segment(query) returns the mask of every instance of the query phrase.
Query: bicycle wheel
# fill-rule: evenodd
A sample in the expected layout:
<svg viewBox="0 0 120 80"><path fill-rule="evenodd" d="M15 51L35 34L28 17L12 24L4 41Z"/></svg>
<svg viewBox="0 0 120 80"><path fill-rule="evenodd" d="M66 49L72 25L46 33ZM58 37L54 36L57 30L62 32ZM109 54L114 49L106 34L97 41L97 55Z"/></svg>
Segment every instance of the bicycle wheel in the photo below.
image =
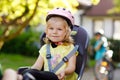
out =
<svg viewBox="0 0 120 80"><path fill-rule="evenodd" d="M113 66L109 64L109 68L108 72L109 70L108 76L108 80L113 80L114 76L114 67Z"/></svg>
<svg viewBox="0 0 120 80"><path fill-rule="evenodd" d="M97 62L95 65L94 70L95 76L97 80L108 80L108 72L109 74L107 66L107 62L100 60L102 61Z"/></svg>

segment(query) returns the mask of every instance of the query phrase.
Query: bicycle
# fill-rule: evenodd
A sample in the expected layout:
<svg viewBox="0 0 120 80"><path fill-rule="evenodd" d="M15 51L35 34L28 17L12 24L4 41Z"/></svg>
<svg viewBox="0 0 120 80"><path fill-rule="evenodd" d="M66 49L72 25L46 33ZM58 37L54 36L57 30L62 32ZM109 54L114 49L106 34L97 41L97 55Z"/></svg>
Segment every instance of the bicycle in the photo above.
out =
<svg viewBox="0 0 120 80"><path fill-rule="evenodd" d="M96 62L94 69L95 76L97 80L113 80L113 76L114 68L113 64L111 63L112 61L113 51L111 50L107 50L103 58L100 60Z"/></svg>

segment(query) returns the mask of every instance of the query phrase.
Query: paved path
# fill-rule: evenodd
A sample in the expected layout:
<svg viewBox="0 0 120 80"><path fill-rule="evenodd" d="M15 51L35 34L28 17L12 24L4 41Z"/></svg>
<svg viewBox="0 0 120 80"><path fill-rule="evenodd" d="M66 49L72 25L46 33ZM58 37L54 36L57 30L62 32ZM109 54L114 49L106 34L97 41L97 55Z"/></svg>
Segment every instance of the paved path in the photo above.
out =
<svg viewBox="0 0 120 80"><path fill-rule="evenodd" d="M118 69L116 69L114 73L114 80L120 80L120 68Z"/></svg>
<svg viewBox="0 0 120 80"><path fill-rule="evenodd" d="M82 80L94 80L93 68L92 70L92 68L90 69L85 70L84 74L83 75Z"/></svg>
<svg viewBox="0 0 120 80"><path fill-rule="evenodd" d="M92 69L85 70L84 74L83 75L82 80L95 80L94 74L93 73L93 69L91 68ZM115 69L114 74L114 80L120 80L120 69Z"/></svg>

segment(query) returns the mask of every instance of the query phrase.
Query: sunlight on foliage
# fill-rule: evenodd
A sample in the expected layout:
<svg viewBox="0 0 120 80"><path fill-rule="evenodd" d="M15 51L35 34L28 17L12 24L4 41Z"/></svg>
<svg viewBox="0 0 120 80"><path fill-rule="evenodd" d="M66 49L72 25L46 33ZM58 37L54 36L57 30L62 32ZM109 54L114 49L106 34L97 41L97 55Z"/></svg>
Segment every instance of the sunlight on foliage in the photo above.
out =
<svg viewBox="0 0 120 80"><path fill-rule="evenodd" d="M11 20L16 18L17 17L21 16L21 15L24 13L25 9L27 14L22 18L22 20L26 20L26 18L30 16L32 13L34 9L36 4L34 3L38 0L3 0L1 1L0 2L0 6L1 4L0 11L0 16L4 16L7 18L5 19ZM78 9L75 8L79 5L78 4L77 0L40 0L37 8L36 14L32 20L31 19L30 24L36 25L40 23L44 23L44 19L48 11L56 7L62 7L66 8L72 12L74 12ZM28 11L29 11L28 14L27 11ZM27 9L28 7L28 10Z"/></svg>
<svg viewBox="0 0 120 80"><path fill-rule="evenodd" d="M94 5L98 5L100 1L101 0L91 0L92 4Z"/></svg>
<svg viewBox="0 0 120 80"><path fill-rule="evenodd" d="M78 4L77 0L50 0L50 4L52 4L54 8L55 7L63 7L69 9L69 10L74 12L76 10L76 6L78 6ZM53 4L54 3L56 4Z"/></svg>
<svg viewBox="0 0 120 80"><path fill-rule="evenodd" d="M120 12L120 0L113 0L114 6L113 8L108 11L109 14L113 14L114 13L119 14Z"/></svg>

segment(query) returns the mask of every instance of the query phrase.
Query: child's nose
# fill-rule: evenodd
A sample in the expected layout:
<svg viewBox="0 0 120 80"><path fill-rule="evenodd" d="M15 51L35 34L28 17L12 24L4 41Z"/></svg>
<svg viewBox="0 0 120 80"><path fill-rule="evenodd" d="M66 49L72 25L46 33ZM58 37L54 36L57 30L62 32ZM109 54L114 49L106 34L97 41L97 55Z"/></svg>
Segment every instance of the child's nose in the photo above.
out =
<svg viewBox="0 0 120 80"><path fill-rule="evenodd" d="M57 33L57 30L55 29L54 28L53 33Z"/></svg>

